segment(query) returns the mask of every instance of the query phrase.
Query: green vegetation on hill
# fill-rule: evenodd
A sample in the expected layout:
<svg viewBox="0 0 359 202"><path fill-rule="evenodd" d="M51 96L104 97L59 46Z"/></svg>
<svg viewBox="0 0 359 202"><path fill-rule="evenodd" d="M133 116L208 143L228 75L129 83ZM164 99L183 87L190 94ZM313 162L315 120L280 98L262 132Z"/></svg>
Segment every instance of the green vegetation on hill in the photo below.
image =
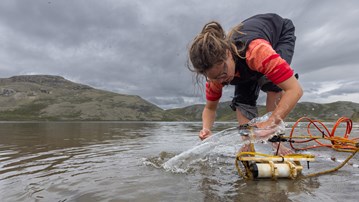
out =
<svg viewBox="0 0 359 202"><path fill-rule="evenodd" d="M95 89L89 86L72 82L67 80L60 76L42 75L31 75L27 76L17 76L0 79L0 121L48 120L50 121L63 120L105 120L128 121L201 121L202 113L204 105L195 105L176 109L164 110L138 96L119 94L107 91ZM303 116L324 121L331 121L343 116L349 117L354 121L359 121L359 104L350 102L338 102L327 104L320 104L304 102L297 104L296 108L287 117L286 121L294 121ZM219 104L219 108L217 112L217 121L236 121L236 116L229 106L229 102L224 102ZM259 115L265 114L265 107L259 105Z"/></svg>
<svg viewBox="0 0 359 202"><path fill-rule="evenodd" d="M314 119L325 121L334 121L343 116L350 118L355 122L359 121L359 105L358 103L339 101L341 102L337 102L325 104L321 104L306 102L298 103L292 112L287 116L286 121L295 121L304 116L309 118ZM191 106L179 109L167 110L174 114L183 115L191 121L201 121L201 115L204 105L198 105L194 106ZM219 104L216 120L221 121L236 121L236 116L235 112L231 110L229 106L230 102L224 102ZM258 109L259 115L264 115L266 112L265 106L259 106ZM183 113L185 110L185 114Z"/></svg>
<svg viewBox="0 0 359 202"><path fill-rule="evenodd" d="M32 75L30 76L17 76L0 80L0 120L110 120L133 121L149 120L158 121L165 119L164 110L143 99L138 96L128 95L124 95L96 89L85 85L74 83L58 76L40 75Z"/></svg>

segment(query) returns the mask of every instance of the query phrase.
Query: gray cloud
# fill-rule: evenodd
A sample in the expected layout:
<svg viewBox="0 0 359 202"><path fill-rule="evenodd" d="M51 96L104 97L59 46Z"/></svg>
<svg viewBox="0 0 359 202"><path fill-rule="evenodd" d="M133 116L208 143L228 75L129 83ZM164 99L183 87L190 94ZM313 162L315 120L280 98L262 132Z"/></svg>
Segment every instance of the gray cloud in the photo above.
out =
<svg viewBox="0 0 359 202"><path fill-rule="evenodd" d="M285 17L291 18L296 26L297 43L292 66L301 75L300 79L305 91L304 101L332 102L337 100L358 99L358 91L354 88L359 72L357 54L359 50L356 34L359 30L356 20L359 18L358 1L350 0L341 2L333 0L303 1L291 1L279 0L275 2L263 1L228 0L221 3L211 0L205 2L197 1L166 1L144 0L131 1L119 0L78 0L74 1L44 0L21 1L17 0L2 0L0 4L0 77L7 77L22 74L50 74L61 75L68 79L95 87L120 93L138 95L164 108L179 107L204 102L203 89L194 84L192 73L186 69L187 49L190 42L206 22L217 19L227 31L245 18L258 13L275 12ZM233 88L226 88L222 100L230 100L233 93Z"/></svg>

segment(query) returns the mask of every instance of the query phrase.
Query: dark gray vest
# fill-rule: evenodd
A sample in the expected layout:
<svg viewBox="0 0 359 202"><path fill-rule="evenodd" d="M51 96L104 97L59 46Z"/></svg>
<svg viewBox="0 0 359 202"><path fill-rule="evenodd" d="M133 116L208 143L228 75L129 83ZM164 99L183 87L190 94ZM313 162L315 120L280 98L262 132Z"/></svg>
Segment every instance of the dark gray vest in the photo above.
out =
<svg viewBox="0 0 359 202"><path fill-rule="evenodd" d="M242 27L239 31L245 34L234 33L231 39L239 50L243 49L241 56L245 56L246 51L250 42L256 39L263 39L267 41L271 44L274 49L277 45L281 36L287 32L283 29L286 28L285 24L292 21L283 18L276 14L267 13L269 14L262 14L256 15L247 19L242 22ZM239 58L238 56L234 56L235 64L235 71L240 73L240 77L235 77L230 83L231 85L235 85L246 82L257 80L264 75L260 73L252 70L251 70L246 63L245 59Z"/></svg>

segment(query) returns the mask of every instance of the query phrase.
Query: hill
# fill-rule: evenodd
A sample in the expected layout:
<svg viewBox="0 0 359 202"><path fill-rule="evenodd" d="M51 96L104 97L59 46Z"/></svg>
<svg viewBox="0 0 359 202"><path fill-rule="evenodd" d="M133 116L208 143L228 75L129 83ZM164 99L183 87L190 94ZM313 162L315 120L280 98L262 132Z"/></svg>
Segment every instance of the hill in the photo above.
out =
<svg viewBox="0 0 359 202"><path fill-rule="evenodd" d="M42 75L33 75L29 76L17 76L0 79L0 120L119 120L123 121L144 120L162 120L166 119L164 110L138 96L119 94L102 90L95 89L89 86L75 83L58 76Z"/></svg>
<svg viewBox="0 0 359 202"><path fill-rule="evenodd" d="M304 102L298 103L292 112L287 116L286 121L295 121L304 116L314 119L325 121L334 121L343 116L350 118L357 123L359 120L359 105L358 103L339 101L341 102L337 102L325 104L321 104L308 102ZM195 105L183 108L166 110L170 113L185 117L189 120L194 121L201 121L201 115L204 105ZM236 121L236 117L235 113L231 110L229 106L230 102L224 102L219 104L216 120L221 121ZM258 111L260 115L264 115L266 113L265 106L258 106Z"/></svg>
<svg viewBox="0 0 359 202"><path fill-rule="evenodd" d="M96 120L101 121L105 120L128 121L201 121L202 111L204 107L203 104L174 109L164 110L138 96L120 94L93 88L89 86L72 82L59 76L45 75L28 75L26 76L16 76L0 79L0 121L23 121L30 120L65 121L76 120L80 121L89 120ZM327 104L320 104L307 102L297 103L297 105L287 118L286 121L294 121L303 116L324 121L332 121L342 116L350 117L353 121L359 121L359 104L351 102L338 102ZM217 121L236 121L235 113L229 108L229 102L224 102L219 105L217 113ZM265 106L259 106L259 115L265 114Z"/></svg>

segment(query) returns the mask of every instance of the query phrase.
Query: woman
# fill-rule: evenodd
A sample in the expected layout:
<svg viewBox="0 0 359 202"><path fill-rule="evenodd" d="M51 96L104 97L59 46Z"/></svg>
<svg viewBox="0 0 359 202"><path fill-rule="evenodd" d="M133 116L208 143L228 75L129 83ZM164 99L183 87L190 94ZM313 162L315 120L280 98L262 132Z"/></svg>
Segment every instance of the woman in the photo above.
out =
<svg viewBox="0 0 359 202"><path fill-rule="evenodd" d="M205 25L200 34L197 35L193 41L189 51L189 58L192 66L187 67L192 71L197 72L197 77L202 74L206 79L206 97L207 101L202 114L203 127L198 136L203 140L211 135L211 128L215 120L216 111L222 92L222 88L227 84L235 85L235 95L232 101L231 107L236 111L238 122L241 126L257 116L256 101L261 90L267 93L266 107L267 111L272 111L272 114L268 120L257 124L258 128L272 128L287 116L289 112L293 109L303 93L302 89L290 66L291 61L294 51L295 40L296 38L294 34L295 29L293 23L288 19L284 19L276 14L259 14L245 20L239 25L233 28L227 36L218 22L210 22ZM291 153L283 147L282 147L280 153Z"/></svg>

